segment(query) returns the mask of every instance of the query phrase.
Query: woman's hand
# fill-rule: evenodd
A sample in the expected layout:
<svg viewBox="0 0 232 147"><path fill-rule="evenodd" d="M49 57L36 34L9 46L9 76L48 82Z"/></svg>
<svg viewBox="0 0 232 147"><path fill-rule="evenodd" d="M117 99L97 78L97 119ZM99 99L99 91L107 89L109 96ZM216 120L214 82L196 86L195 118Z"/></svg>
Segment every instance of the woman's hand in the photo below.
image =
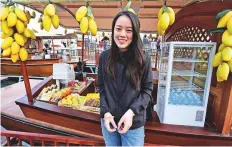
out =
<svg viewBox="0 0 232 147"><path fill-rule="evenodd" d="M112 114L108 112L104 114L104 124L108 132L115 132L117 128L117 126L113 118L115 117L111 115ZM113 128L111 128L110 123L112 124Z"/></svg>
<svg viewBox="0 0 232 147"><path fill-rule="evenodd" d="M130 128L132 125L134 113L133 112L130 108L121 118L118 124L118 132L122 134L127 132Z"/></svg>

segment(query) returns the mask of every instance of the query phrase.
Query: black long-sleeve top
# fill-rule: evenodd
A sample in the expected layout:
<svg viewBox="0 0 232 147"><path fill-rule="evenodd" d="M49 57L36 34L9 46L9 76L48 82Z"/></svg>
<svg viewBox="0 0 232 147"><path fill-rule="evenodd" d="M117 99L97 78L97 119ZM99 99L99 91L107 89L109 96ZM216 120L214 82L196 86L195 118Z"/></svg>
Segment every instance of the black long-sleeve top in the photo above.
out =
<svg viewBox="0 0 232 147"><path fill-rule="evenodd" d="M126 69L127 53L119 52L119 56L116 67L116 78L114 81L110 75L106 74L106 63L108 62L109 50L105 50L100 56L99 61L98 76L98 80L100 96L100 112L101 118L104 118L104 113L109 112L113 115L117 124L119 122L120 118L124 115L126 111L130 109L134 112L135 116L133 118L133 123L131 129L138 128L145 125L146 119L146 109L151 98L151 94L153 87L153 83L151 63L150 56L147 54L145 54L145 64L143 69L141 82L141 86L140 90L136 90L132 85L126 76Z"/></svg>

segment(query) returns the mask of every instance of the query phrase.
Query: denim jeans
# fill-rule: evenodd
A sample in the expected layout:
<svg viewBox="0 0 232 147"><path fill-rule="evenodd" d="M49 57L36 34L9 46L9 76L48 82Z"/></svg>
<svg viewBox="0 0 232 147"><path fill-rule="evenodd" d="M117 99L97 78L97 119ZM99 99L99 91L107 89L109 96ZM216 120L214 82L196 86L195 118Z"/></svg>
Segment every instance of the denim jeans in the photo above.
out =
<svg viewBox="0 0 232 147"><path fill-rule="evenodd" d="M144 130L144 126L136 129L130 130L128 130L128 132L124 134L120 134L120 133L116 131L112 133L108 132L104 124L104 120L102 118L101 120L101 124L102 132L105 142L106 146L143 146L144 144L144 136L145 138Z"/></svg>

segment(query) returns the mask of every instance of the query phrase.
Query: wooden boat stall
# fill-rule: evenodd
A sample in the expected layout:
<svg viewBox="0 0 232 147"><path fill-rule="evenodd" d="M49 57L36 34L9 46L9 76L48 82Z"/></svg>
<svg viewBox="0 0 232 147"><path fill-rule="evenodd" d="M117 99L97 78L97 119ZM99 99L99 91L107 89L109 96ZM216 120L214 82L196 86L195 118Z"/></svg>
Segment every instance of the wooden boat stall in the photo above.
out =
<svg viewBox="0 0 232 147"><path fill-rule="evenodd" d="M232 122L232 75L230 75L228 80L219 84L216 82L215 71L213 71L213 75L210 90L209 102L208 103L205 127L199 127L175 125L163 124L160 123L155 112L153 112L153 119L147 122L145 126L145 142L151 144L174 145L209 145L232 146L232 140L231 130ZM95 95L90 98L85 100L80 106L68 104L68 97L67 93L70 94L67 89L61 92L54 97L56 98L63 94L65 101L62 100L58 101L54 100L52 101L43 99L39 98L44 91L52 91L53 87L52 84L55 84L55 80L50 76L33 88L31 94L33 96L27 95L22 97L15 102L19 105L25 117L29 118L33 120L42 121L46 123L52 124L74 130L79 134L86 137L102 139L102 135L100 125L100 118L98 106L88 105L85 103L92 100L93 105L97 96ZM231 1L205 1L203 2L196 2L188 5L176 14L176 23L167 31L167 35L165 36L165 40L170 41L198 41L217 42L217 47L220 43L221 35L217 35L208 33L209 29L215 28L216 24L214 18L219 11L231 8L232 4ZM92 74L91 76L95 78L95 81L87 80L82 89L78 90L74 93L78 93L80 97L84 96L88 97L87 94L96 92L95 87L96 89L97 76ZM13 128L9 123L14 124L18 124L6 117L6 114L2 114L2 125ZM34 131L47 131L42 128L39 130L31 127L27 127L21 123L25 130L30 131L30 129ZM70 83L70 85L75 87L75 83ZM202 34L198 36L190 35L193 34ZM18 131L23 131L18 128L14 129ZM156 95L154 95L152 99L156 99Z"/></svg>

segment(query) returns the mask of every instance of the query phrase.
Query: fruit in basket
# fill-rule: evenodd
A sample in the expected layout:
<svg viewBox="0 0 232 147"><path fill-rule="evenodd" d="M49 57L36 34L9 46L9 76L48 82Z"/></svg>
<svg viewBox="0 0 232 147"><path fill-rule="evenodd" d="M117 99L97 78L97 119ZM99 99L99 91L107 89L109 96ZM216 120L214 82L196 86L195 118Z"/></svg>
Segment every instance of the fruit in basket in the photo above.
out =
<svg viewBox="0 0 232 147"><path fill-rule="evenodd" d="M68 103L71 104L72 104L72 95L68 95L66 98Z"/></svg>
<svg viewBox="0 0 232 147"><path fill-rule="evenodd" d="M78 102L78 96L73 96L72 99L72 104L76 105L80 104Z"/></svg>

